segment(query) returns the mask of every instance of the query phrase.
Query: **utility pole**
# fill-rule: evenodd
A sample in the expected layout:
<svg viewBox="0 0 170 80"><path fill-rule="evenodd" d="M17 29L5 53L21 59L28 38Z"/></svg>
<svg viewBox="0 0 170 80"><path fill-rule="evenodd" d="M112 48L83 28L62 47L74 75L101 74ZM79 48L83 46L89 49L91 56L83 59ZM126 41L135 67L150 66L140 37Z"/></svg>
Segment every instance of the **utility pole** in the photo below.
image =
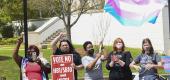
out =
<svg viewBox="0 0 170 80"><path fill-rule="evenodd" d="M25 47L25 57L27 52L28 46L28 33L27 20L27 0L23 0L23 5L24 19L24 33Z"/></svg>

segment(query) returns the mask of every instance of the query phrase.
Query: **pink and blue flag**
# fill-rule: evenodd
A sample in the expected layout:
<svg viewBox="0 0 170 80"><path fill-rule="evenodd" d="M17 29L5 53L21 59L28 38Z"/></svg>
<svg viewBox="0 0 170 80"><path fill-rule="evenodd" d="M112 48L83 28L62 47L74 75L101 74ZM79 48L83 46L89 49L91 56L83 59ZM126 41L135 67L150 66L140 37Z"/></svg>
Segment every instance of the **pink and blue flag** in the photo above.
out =
<svg viewBox="0 0 170 80"><path fill-rule="evenodd" d="M117 19L122 25L129 26L141 26L143 23L148 22L154 24L156 21L158 16L162 9L165 5L166 4L165 0L108 0L105 5L104 8L105 11L109 13Z"/></svg>
<svg viewBox="0 0 170 80"><path fill-rule="evenodd" d="M163 65L164 70L166 73L170 73L170 56L161 56L161 59L164 64Z"/></svg>

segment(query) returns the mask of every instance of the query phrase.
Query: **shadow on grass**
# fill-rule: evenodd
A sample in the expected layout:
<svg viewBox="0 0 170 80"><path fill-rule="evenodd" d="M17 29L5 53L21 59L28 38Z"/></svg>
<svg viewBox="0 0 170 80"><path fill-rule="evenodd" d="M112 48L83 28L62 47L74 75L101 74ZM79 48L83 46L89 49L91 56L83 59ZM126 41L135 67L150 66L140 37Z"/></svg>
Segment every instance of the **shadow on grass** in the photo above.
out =
<svg viewBox="0 0 170 80"><path fill-rule="evenodd" d="M0 61L3 61L8 60L13 58L5 56L4 56L0 56Z"/></svg>

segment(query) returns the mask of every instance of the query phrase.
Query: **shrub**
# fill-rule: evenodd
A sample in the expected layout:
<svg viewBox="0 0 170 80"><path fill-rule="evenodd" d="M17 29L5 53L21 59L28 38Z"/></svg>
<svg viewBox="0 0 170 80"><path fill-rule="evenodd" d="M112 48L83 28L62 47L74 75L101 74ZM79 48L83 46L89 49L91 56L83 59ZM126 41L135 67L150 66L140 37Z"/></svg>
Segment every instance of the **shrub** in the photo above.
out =
<svg viewBox="0 0 170 80"><path fill-rule="evenodd" d="M0 39L0 45L8 45L15 44L18 38L17 37L15 38L6 38Z"/></svg>
<svg viewBox="0 0 170 80"><path fill-rule="evenodd" d="M1 29L1 33L3 37L4 38L12 38L14 33L14 29L13 29L12 25L5 25L7 26L3 26Z"/></svg>

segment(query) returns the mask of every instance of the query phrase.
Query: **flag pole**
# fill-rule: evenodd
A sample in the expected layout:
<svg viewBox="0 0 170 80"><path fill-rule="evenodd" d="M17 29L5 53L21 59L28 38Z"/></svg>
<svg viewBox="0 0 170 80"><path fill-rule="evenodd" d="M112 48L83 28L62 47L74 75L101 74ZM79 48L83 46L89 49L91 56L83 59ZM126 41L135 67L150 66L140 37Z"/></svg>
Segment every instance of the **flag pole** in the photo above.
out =
<svg viewBox="0 0 170 80"><path fill-rule="evenodd" d="M169 22L169 33L170 31L170 0L168 0L168 10ZM170 33L169 34L170 36Z"/></svg>
<svg viewBox="0 0 170 80"><path fill-rule="evenodd" d="M24 19L24 38L25 42L24 40L25 44L25 57L27 52L28 46L28 33L27 20L27 0L23 0L23 5Z"/></svg>

